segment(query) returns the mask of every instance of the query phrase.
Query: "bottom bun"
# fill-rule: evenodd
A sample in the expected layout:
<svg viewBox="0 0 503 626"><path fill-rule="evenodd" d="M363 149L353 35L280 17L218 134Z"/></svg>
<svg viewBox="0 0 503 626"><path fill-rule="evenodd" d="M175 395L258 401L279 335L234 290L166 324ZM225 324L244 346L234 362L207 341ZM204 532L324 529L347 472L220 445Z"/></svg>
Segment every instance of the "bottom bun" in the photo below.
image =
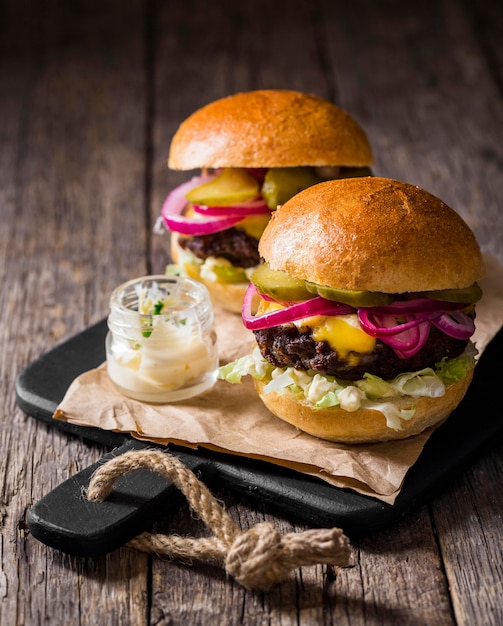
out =
<svg viewBox="0 0 503 626"><path fill-rule="evenodd" d="M401 419L402 427L400 431L387 427L385 416L379 411L368 409L361 409L351 412L336 407L330 408L317 408L307 403L299 402L287 394L277 392L263 393L263 388L268 381L254 380L255 387L263 403L274 415L315 437L335 442L351 444L381 442L402 439L418 434L427 428L438 425L444 421L462 400L472 380L474 370L472 367L464 380L447 385L445 395L439 398L424 397L413 399L409 397L400 398L396 403L400 408L405 409L415 406L415 413L411 419Z"/></svg>
<svg viewBox="0 0 503 626"><path fill-rule="evenodd" d="M183 258L182 250L178 243L178 237L176 233L172 233L171 242L171 256L175 264L182 266L183 270L187 276L202 283L207 287L213 304L218 306L227 311L240 314L245 293L249 283L226 283L208 279L200 275L200 263L185 261L182 264L179 260Z"/></svg>

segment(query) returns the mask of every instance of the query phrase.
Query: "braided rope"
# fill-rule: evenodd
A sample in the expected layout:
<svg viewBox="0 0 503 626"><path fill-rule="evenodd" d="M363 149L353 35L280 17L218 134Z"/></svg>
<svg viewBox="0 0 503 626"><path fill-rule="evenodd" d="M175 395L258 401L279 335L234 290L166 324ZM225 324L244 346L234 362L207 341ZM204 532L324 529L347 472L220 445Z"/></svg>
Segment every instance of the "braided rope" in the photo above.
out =
<svg viewBox="0 0 503 626"><path fill-rule="evenodd" d="M128 542L128 546L142 551L185 560L195 559L222 564L227 572L246 588L264 590L285 579L291 569L321 563L346 567L350 562L350 543L340 529L315 529L283 535L270 523L260 523L246 531L242 532L204 484L178 459L164 452L156 450L128 452L107 462L93 473L87 492L88 500L102 502L110 495L115 481L125 473L139 469L147 469L157 473L173 483L185 496L191 508L214 533L212 538L194 538L159 534L143 533Z"/></svg>

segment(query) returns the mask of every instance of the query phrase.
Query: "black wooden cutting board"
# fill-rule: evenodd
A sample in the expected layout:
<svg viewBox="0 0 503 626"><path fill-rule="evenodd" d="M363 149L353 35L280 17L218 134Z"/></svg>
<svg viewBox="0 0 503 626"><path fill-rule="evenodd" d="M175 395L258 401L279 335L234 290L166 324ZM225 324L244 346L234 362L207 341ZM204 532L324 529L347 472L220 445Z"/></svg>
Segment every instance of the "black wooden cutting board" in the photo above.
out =
<svg viewBox="0 0 503 626"><path fill-rule="evenodd" d="M346 490L333 487L322 481L267 463L209 451L185 449L170 445L167 449L193 470L210 486L225 487L269 506L274 511L286 513L315 526L338 526L348 534L367 533L397 521L441 491L503 433L503 419L491 401L499 383L498 362L503 350L503 329L485 350L476 369L473 383L462 403L443 425L433 433L416 463L408 472L401 492L393 505ZM161 506L164 512L177 505L178 493L175 487L155 474L143 470L127 474L117 482L112 496L104 503L91 503L81 496L92 474L103 459L63 483L34 505L29 512L29 528L35 537L50 546L76 555L96 555L110 552L153 524ZM19 407L28 414L72 435L103 444L112 450L105 458L121 454L130 449L153 448L154 444L138 442L128 435L69 424L51 417L72 381L80 374L99 365L105 360L104 342L107 329L105 320L86 330L34 361L19 374L16 383L16 396Z"/></svg>

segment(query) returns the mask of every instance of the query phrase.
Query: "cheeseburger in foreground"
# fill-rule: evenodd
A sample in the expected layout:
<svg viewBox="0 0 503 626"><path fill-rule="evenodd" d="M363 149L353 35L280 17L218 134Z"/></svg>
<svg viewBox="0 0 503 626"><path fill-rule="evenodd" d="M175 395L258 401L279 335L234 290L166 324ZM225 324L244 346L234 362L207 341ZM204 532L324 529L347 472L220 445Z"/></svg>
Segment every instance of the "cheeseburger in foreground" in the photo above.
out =
<svg viewBox="0 0 503 626"><path fill-rule="evenodd" d="M196 111L181 124L171 143L168 164L171 169L184 170L202 169L202 173L172 191L164 202L161 213L164 224L171 232L171 253L174 261L184 273L205 283L214 301L231 311L240 312L249 277L259 263L258 241L274 210L302 189L328 178L368 175L373 156L365 132L346 112L320 97L289 90L263 90L236 94L213 102Z"/></svg>
<svg viewBox="0 0 503 626"><path fill-rule="evenodd" d="M367 177L323 182L299 193L274 213L260 240L259 251L265 262L252 276L242 310L244 325L254 332L257 345L251 354L221 368L219 377L238 383L243 375L252 374L259 395L270 411L280 418L317 437L345 443L374 442L405 438L444 421L463 398L472 378L476 351L470 339L474 332L475 304L482 295L477 283L485 274L482 256L473 233L459 215L440 200L416 186L384 178ZM256 316L250 312L250 299L258 292L261 302Z"/></svg>

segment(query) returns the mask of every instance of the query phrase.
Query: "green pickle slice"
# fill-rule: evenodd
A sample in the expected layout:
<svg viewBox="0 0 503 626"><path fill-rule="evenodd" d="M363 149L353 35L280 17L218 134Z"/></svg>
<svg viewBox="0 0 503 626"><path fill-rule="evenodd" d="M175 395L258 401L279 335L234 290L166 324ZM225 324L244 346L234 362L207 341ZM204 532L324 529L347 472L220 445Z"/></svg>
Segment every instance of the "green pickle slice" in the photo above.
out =
<svg viewBox="0 0 503 626"><path fill-rule="evenodd" d="M268 207L272 210L276 209L278 205L284 204L288 200L302 190L315 184L321 182L322 179L316 175L312 168L308 167L288 167L286 168L272 168L267 171L261 190Z"/></svg>
<svg viewBox="0 0 503 626"><path fill-rule="evenodd" d="M186 196L188 200L194 204L198 204L208 206L225 206L253 199L258 196L260 190L258 181L245 170L241 168L224 168L216 178L189 191Z"/></svg>
<svg viewBox="0 0 503 626"><path fill-rule="evenodd" d="M397 299L397 294L359 290L348 290L321 285L293 277L285 272L271 269L268 263L263 263L252 275L251 280L256 286L259 292L272 297L280 301L292 302L305 300L317 295L327 299L352 306L356 308L363 307L386 306L391 304ZM464 303L474 303L482 297L482 289L475 283L469 287L461 289L452 289L411 293L407 295L412 298L429 298L444 301Z"/></svg>
<svg viewBox="0 0 503 626"><path fill-rule="evenodd" d="M245 271L241 268L230 265L218 265L213 267L213 271L217 277L219 281L226 283L244 283L248 282L247 276Z"/></svg>
<svg viewBox="0 0 503 626"><path fill-rule="evenodd" d="M482 295L482 290L478 284L475 283L468 287L457 289L450 289L434 291L428 291L422 292L418 295L436 300L463 303L474 303L481 299Z"/></svg>
<svg viewBox="0 0 503 626"><path fill-rule="evenodd" d="M362 290L348 290L319 285L306 281L306 288L313 294L319 295L327 299L335 301L355 307L363 307L382 306L390 304L394 301L395 295L379 292L374 292Z"/></svg>
<svg viewBox="0 0 503 626"><path fill-rule="evenodd" d="M252 275L251 280L257 288L259 292L269 296L280 301L290 302L301 301L312 297L312 294L308 291L304 280L295 278L285 272L271 269L266 262L258 267Z"/></svg>

